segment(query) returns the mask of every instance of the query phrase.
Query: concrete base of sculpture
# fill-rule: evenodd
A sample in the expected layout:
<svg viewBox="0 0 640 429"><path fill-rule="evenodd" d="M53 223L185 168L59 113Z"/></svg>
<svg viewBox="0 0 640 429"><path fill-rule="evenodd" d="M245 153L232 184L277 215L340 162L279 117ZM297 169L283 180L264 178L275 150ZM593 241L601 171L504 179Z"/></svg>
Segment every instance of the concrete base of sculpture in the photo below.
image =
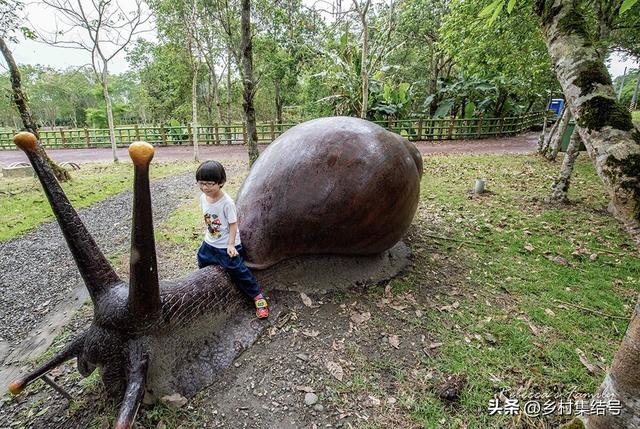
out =
<svg viewBox="0 0 640 429"><path fill-rule="evenodd" d="M299 299L298 295L287 292L304 292L313 294L372 285L387 281L400 273L408 264L409 248L401 242L382 254L364 257L340 256L303 256L284 261L264 271L254 271L270 299L270 317L266 320L256 319L252 305L237 292L228 302L223 312L214 313L201 319L194 325L172 331L166 336L151 336L148 343L151 351L146 390L145 403L176 393L189 397L215 382L221 372L232 364L233 360L254 343L263 331L274 323L282 313L285 301Z"/></svg>
<svg viewBox="0 0 640 429"><path fill-rule="evenodd" d="M358 256L312 255L294 257L281 262L263 271L254 271L258 280L268 288L273 288L286 291L300 291L308 293L317 293L348 289L364 285L377 284L390 279L400 273L408 263L409 249L403 242L399 242L390 249L378 255L366 256Z"/></svg>
<svg viewBox="0 0 640 429"><path fill-rule="evenodd" d="M17 166L13 167L2 167L2 173L3 177L8 178L33 177L34 177L35 173L33 167L29 166Z"/></svg>

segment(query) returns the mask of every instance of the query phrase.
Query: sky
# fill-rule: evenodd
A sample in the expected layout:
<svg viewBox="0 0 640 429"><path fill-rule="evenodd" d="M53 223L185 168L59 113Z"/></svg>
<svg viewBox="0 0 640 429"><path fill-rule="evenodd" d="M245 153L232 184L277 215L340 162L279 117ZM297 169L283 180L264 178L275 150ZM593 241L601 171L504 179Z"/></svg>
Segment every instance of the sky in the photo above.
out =
<svg viewBox="0 0 640 429"><path fill-rule="evenodd" d="M39 64L49 66L53 68L60 69L85 65L90 65L90 57L88 52L82 50L68 49L50 46L41 42L30 40L20 40L19 44L9 44L11 49L18 64ZM51 18L53 12L44 8L36 3L28 3L25 9L29 22L43 30L50 31L55 28L55 20ZM623 59L620 55L614 54L607 65L609 71L613 78L620 76L624 73L625 67L632 68L640 67L636 62ZM129 69L125 52L122 52L110 62L109 69L111 73L119 74ZM152 23L148 27L149 31L143 34L144 39L155 40L156 35ZM0 70L7 70L3 59L0 59ZM134 2L123 1L122 5L129 5Z"/></svg>
<svg viewBox="0 0 640 429"><path fill-rule="evenodd" d="M89 52L84 50L57 47L49 45L43 42L26 39L19 37L19 43L8 43L17 63L34 65L38 64L58 69L91 65L91 57ZM23 11L27 21L24 25L44 34L55 32L56 28L69 28L55 10L35 1L26 3ZM129 66L126 60L126 54L123 50L109 62L109 72L117 74L127 71ZM156 40L155 27L151 21L143 29L148 30L139 36L152 41ZM117 0L111 3L119 3L124 11L129 13L135 10L135 2L128 0ZM86 32L78 32L71 34L67 38L88 40ZM90 1L84 0L83 4L88 15L92 9ZM0 70L6 70L6 63L0 57Z"/></svg>

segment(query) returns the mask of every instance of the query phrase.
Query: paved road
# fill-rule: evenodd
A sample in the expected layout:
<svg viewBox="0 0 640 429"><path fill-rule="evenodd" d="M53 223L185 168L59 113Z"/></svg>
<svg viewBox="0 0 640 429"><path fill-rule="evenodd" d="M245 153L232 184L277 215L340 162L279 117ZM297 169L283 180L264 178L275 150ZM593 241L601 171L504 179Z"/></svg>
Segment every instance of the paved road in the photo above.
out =
<svg viewBox="0 0 640 429"><path fill-rule="evenodd" d="M531 132L517 136L491 139L471 140L456 140L436 142L417 142L416 145L422 154L494 154L517 153L530 153L535 151L539 132ZM51 158L58 162L70 161L78 163L97 162L108 162L112 160L112 154L111 149L51 149L47 151ZM215 159L248 160L247 151L245 145L226 145L212 146L208 145L199 147L200 159ZM154 159L158 161L185 160L193 160L193 149L188 146L171 146L167 147L157 147ZM18 150L0 151L0 166L5 166L14 162L27 161L26 156ZM124 161L129 160L126 148L119 148L117 152L119 159ZM261 145L259 150L263 150L266 146Z"/></svg>

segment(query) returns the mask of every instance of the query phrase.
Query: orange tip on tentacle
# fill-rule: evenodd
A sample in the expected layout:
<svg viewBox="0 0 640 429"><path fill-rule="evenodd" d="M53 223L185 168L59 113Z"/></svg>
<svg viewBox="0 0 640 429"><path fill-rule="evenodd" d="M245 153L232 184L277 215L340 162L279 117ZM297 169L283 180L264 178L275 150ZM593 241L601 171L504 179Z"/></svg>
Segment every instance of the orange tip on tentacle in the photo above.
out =
<svg viewBox="0 0 640 429"><path fill-rule="evenodd" d="M8 387L9 392L13 395L17 395L23 391L26 386L22 381L15 381L11 383L10 383Z"/></svg>
<svg viewBox="0 0 640 429"><path fill-rule="evenodd" d="M27 131L23 131L18 133L14 136L13 141L18 147L24 151L35 151L37 143L37 139L35 135Z"/></svg>
<svg viewBox="0 0 640 429"><path fill-rule="evenodd" d="M151 161L153 157L155 152L154 148L151 144L141 141L137 141L130 144L128 151L131 158L134 164L139 167L147 166Z"/></svg>

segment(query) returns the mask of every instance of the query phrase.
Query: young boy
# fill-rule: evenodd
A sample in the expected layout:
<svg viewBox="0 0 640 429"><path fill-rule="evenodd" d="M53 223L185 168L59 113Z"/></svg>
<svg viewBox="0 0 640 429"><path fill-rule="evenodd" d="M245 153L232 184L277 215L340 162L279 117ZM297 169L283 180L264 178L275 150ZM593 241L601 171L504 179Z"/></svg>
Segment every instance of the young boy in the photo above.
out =
<svg viewBox="0 0 640 429"><path fill-rule="evenodd" d="M260 291L260 287L255 277L245 265L241 256L244 252L241 244L237 221L236 207L234 202L222 189L226 181L226 173L223 166L218 161L204 161L196 171L196 180L202 192L200 199L201 206L207 228L203 242L197 253L199 267L203 268L210 265L217 265L223 267L229 274L236 286L246 295L255 302L257 318L267 318L269 314L267 302Z"/></svg>

